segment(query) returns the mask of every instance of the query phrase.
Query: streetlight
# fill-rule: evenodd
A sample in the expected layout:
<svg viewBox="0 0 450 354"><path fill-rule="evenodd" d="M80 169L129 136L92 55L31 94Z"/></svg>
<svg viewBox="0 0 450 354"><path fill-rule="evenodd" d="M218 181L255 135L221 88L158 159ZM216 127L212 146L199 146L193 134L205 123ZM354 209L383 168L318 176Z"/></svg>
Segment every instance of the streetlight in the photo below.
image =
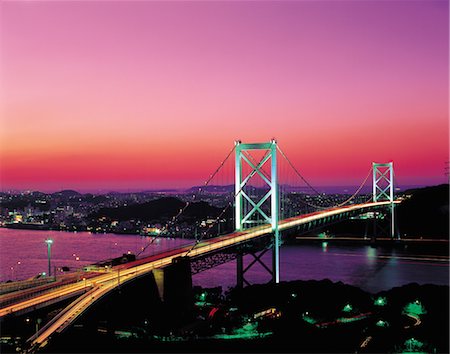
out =
<svg viewBox="0 0 450 354"><path fill-rule="evenodd" d="M48 257L48 275L50 278L51 274L51 246L53 242L53 240L51 239L47 239L46 238L45 243L47 243Z"/></svg>

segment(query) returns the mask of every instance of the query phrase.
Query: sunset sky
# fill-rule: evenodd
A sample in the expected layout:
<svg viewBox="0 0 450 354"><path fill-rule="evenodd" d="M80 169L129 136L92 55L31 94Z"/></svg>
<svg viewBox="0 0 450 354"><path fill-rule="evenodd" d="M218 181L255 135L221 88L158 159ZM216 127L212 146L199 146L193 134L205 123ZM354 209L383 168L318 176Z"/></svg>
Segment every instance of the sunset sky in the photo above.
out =
<svg viewBox="0 0 450 354"><path fill-rule="evenodd" d="M245 142L263 142L274 137L299 170L315 185L357 185L363 180L372 162L394 161L397 185L429 185L447 182L445 169L448 163L449 39L449 1L369 1L255 1L251 2L29 1L1 1L0 6L0 44L1 116L0 149L1 189L34 189L52 191L69 188L84 191L185 187L202 183L226 155L237 138Z"/></svg>

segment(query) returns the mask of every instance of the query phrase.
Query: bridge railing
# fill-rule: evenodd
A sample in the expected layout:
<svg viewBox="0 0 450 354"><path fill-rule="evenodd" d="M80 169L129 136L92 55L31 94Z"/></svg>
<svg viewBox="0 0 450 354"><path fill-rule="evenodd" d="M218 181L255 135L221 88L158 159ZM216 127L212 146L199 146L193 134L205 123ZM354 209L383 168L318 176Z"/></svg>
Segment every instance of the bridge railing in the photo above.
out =
<svg viewBox="0 0 450 354"><path fill-rule="evenodd" d="M0 284L0 295L1 295L13 292L39 286L45 284L50 283L56 281L52 278L42 278L38 279L35 279L18 281Z"/></svg>

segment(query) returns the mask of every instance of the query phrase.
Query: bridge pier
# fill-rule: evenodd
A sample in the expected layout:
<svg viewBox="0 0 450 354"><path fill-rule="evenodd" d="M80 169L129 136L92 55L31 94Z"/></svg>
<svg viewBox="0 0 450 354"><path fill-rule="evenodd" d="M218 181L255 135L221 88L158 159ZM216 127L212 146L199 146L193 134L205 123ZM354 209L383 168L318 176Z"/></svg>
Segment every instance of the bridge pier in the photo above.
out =
<svg viewBox="0 0 450 354"><path fill-rule="evenodd" d="M274 234L272 246L273 251L272 264L272 271L260 260L260 256L253 255L255 259L251 264L257 261L272 274L272 279L275 283L279 282L279 217L279 193L277 163L277 142L273 138L270 142L264 143L244 144L236 140L235 151L235 227L237 231L241 231L259 224L270 224ZM255 176L261 178L269 189L265 195L255 198L248 187L250 180ZM243 269L242 260L237 260L238 275L237 280L238 286L242 286L245 281L243 275L248 268ZM265 152L259 163L248 153L254 150L259 150ZM270 175L265 172L263 168L264 164L270 160ZM243 164L247 166L251 171L244 179L243 170Z"/></svg>
<svg viewBox="0 0 450 354"><path fill-rule="evenodd" d="M154 269L153 273L159 296L161 300L169 312L169 316L179 318L180 320L190 316L191 315L193 304L192 279L190 261L190 257L178 257L173 259L171 264L169 266L159 269Z"/></svg>
<svg viewBox="0 0 450 354"><path fill-rule="evenodd" d="M279 283L280 277L280 271L279 267L280 263L280 237L278 227L277 227L274 232L274 238L272 248L272 282L275 283Z"/></svg>
<svg viewBox="0 0 450 354"><path fill-rule="evenodd" d="M372 230L371 241L376 243L377 237L389 237L393 240L398 240L399 238L394 217L394 203L382 209L384 211L374 211L374 216L372 220Z"/></svg>
<svg viewBox="0 0 450 354"><path fill-rule="evenodd" d="M384 201L389 201L390 203L389 210L390 208L390 224L389 226L390 236L393 241L395 238L399 239L399 236L396 232L395 227L394 198L394 177L393 162L385 163L378 163L372 162L373 176L373 202ZM374 225L374 237L376 237L376 230L375 232L376 225Z"/></svg>

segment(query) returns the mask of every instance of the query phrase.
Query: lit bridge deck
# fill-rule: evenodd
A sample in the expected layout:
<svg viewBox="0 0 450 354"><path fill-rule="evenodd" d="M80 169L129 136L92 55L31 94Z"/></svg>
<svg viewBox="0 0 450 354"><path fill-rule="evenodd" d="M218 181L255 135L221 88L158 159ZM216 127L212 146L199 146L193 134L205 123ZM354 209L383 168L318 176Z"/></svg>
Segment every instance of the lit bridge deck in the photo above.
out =
<svg viewBox="0 0 450 354"><path fill-rule="evenodd" d="M110 272L92 277L83 281L57 288L49 292L0 309L0 317L16 314L20 314L72 296L81 295L48 323L29 340L32 350L45 346L52 334L61 332L69 326L92 305L119 286L132 280L145 275L155 269L164 267L172 263L173 259L185 255L193 247L191 245L168 251L112 268ZM252 228L244 231L236 232L199 242L189 253L189 257L195 258L253 240L272 233L271 225ZM324 220L332 220L337 217L369 211L375 208L388 206L391 202L373 202L329 209L299 216L279 221L279 230L281 231Z"/></svg>

